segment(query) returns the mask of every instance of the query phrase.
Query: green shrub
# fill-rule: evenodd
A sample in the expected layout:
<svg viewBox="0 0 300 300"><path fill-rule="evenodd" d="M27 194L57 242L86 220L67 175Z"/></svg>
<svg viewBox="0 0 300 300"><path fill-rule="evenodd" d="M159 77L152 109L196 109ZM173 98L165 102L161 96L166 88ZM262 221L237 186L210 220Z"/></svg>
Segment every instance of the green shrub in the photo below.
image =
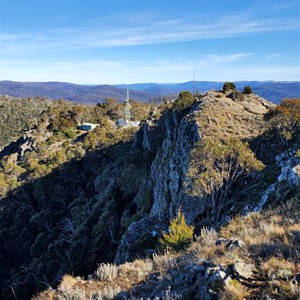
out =
<svg viewBox="0 0 300 300"><path fill-rule="evenodd" d="M243 93L248 95L253 93L252 88L249 86L245 86L243 92Z"/></svg>
<svg viewBox="0 0 300 300"><path fill-rule="evenodd" d="M177 217L170 221L169 233L165 234L163 234L162 238L158 239L162 247L165 248L169 247L177 251L182 249L188 245L189 245L193 238L194 232L194 226L190 226L186 224L185 218L181 211L179 209Z"/></svg>
<svg viewBox="0 0 300 300"><path fill-rule="evenodd" d="M300 131L300 99L285 99L265 116L267 120L269 120L272 127L277 137L279 143L286 147L286 146L290 146L292 142L299 142L300 140L299 129Z"/></svg>
<svg viewBox="0 0 300 300"><path fill-rule="evenodd" d="M77 136L75 132L72 128L67 128L64 132L64 134L66 137L72 139L73 141L76 137Z"/></svg>
<svg viewBox="0 0 300 300"><path fill-rule="evenodd" d="M198 143L191 152L190 167L188 172L189 184L188 189L191 195L207 195L207 206L212 218L213 226L217 225L222 215L222 211L230 198L231 191L235 184L256 172L260 171L264 168L264 164L256 158L248 144L236 138L227 139L223 141L217 138L206 138Z"/></svg>
<svg viewBox="0 0 300 300"><path fill-rule="evenodd" d="M189 107L194 103L195 99L193 95L188 91L184 91L180 93L178 99L174 101L173 106L174 109L183 109Z"/></svg>
<svg viewBox="0 0 300 300"><path fill-rule="evenodd" d="M229 92L230 91L235 91L236 89L236 85L232 82L225 82L223 86L222 92L225 93Z"/></svg>

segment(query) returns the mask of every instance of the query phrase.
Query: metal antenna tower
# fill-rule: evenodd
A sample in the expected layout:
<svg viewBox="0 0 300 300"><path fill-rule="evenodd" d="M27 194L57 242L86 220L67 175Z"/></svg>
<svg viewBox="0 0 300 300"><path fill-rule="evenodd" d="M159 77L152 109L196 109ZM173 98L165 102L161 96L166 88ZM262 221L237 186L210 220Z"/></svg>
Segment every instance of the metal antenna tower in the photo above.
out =
<svg viewBox="0 0 300 300"><path fill-rule="evenodd" d="M130 112L131 106L131 105L129 101L129 91L127 88L127 98L125 100L125 120L130 121L132 116L131 115L131 110Z"/></svg>
<svg viewBox="0 0 300 300"><path fill-rule="evenodd" d="M195 95L195 71L193 68L193 95Z"/></svg>

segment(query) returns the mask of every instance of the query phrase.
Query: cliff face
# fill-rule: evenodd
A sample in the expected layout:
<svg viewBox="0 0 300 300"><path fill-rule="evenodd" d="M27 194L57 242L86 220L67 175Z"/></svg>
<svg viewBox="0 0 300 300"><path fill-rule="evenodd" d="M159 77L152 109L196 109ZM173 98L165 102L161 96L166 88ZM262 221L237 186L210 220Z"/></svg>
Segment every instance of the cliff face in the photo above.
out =
<svg viewBox="0 0 300 300"><path fill-rule="evenodd" d="M267 188L263 194L259 203L254 207L253 211L260 211L267 202L273 199L275 201L279 201L282 197L287 195L295 190L300 184L300 158L297 154L295 149L292 148L282 153L281 153L275 157L276 164L280 169L280 173L274 183L273 183Z"/></svg>
<svg viewBox="0 0 300 300"><path fill-rule="evenodd" d="M180 207L185 214L188 222L192 222L196 215L203 212L204 207L202 203L186 195L184 182L189 165L189 154L194 145L200 138L200 134L198 126L193 117L194 106L187 113L179 112L173 112L166 115L163 121L156 124L148 121L140 131L139 139L141 143L134 146L139 147L146 151L150 151L155 149L158 137L156 134L158 129L163 135L160 139L162 140L153 160L133 202L140 203L146 191L151 191L153 203L148 216L130 225L127 231L122 237L118 251L114 260L118 263L131 259L131 250L132 247L140 237L148 233L154 237L159 234L169 220L175 217Z"/></svg>
<svg viewBox="0 0 300 300"><path fill-rule="evenodd" d="M153 201L149 215L130 225L121 240L115 259L116 264L131 259L134 254L131 249L137 240L148 232L153 237L166 227L170 219L175 217L180 208L183 212L188 223L194 223L197 218L205 213L207 209L205 194L196 196L188 194L186 188L188 180L187 175L190 165L190 153L197 142L206 137L216 136L220 138L230 136L249 139L262 133L265 129L263 116L273 104L257 96L243 96L242 100L231 99L218 92L211 91L198 98L191 108L180 111L174 111L166 115L159 122L148 121L136 136L135 149L140 147L144 151L150 151L154 149L158 139L160 139L160 143L155 152L155 156L148 171L147 176L140 187L134 202L139 203L144 194L145 190L151 190ZM159 138L157 132L163 133Z"/></svg>
<svg viewBox="0 0 300 300"><path fill-rule="evenodd" d="M180 113L176 112L172 112L165 120L163 128L160 129L165 132L165 137L159 149L151 166L151 179L154 201L150 214L151 217L156 217L160 219L170 219L176 216L179 206L185 213L188 221L192 222L198 214L203 212L204 207L199 200L187 195L185 185L187 172L189 168L189 158L190 152L203 135L205 137L215 136L222 138L229 136L249 139L260 134L264 131L264 120L263 115L274 105L263 99L252 95L244 98L242 101L236 101L224 96L220 93L211 91L202 96L198 100L188 111ZM148 135L149 127L147 124L143 131L144 140ZM151 141L147 139L143 144L146 149L151 147Z"/></svg>
<svg viewBox="0 0 300 300"><path fill-rule="evenodd" d="M194 219L194 214L200 211L201 207L192 206L192 200L185 193L184 183L189 163L189 153L196 142L200 140L200 135L197 124L191 117L193 109L184 117L179 120L174 112L165 122L165 127L166 137L157 153L154 161L151 166L151 179L153 186L153 192L154 202L150 214L151 217L156 217L160 219L173 218L177 213L180 206L185 211L190 221Z"/></svg>

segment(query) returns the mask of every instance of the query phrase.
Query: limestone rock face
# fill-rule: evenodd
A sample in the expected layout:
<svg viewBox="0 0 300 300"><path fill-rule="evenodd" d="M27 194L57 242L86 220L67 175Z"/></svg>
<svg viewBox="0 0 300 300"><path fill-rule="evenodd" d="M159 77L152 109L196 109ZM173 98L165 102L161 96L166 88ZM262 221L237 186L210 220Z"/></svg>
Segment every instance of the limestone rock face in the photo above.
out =
<svg viewBox="0 0 300 300"><path fill-rule="evenodd" d="M187 222L191 222L197 214L203 212L204 208L203 203L186 195L185 191L184 182L189 164L189 154L192 148L195 144L200 139L200 135L197 124L192 118L190 113L183 117L179 112L173 112L164 118L163 124L158 124L164 133L164 137L160 147L156 153L155 157L151 165L149 175L143 182L140 187L134 200L135 204L141 202L144 194L146 190L151 190L153 195L153 204L148 217L131 224L122 238L115 259L115 263L121 263L129 259L132 252L133 244L141 237L155 231L155 223L163 222L168 223L169 220L175 217L180 207L185 215ZM154 149L155 138L151 132L152 123L147 122L139 134L139 141L136 139L134 147L141 147L145 150Z"/></svg>
<svg viewBox="0 0 300 300"><path fill-rule="evenodd" d="M280 175L278 176L276 181L267 188L261 198L261 200L258 205L254 209L254 211L260 211L265 204L272 196L276 198L280 198L284 195L285 191L290 191L294 189L300 185L300 157L297 156L296 149L291 149L284 152L279 155L277 155L275 159L277 164L281 169Z"/></svg>
<svg viewBox="0 0 300 300"><path fill-rule="evenodd" d="M278 178L278 182L286 181L288 185L292 187L292 188L299 185L300 181L300 157L296 155L296 151L295 149L291 149L291 150L285 152L280 155L279 154L276 158L277 165L281 167L281 173Z"/></svg>
<svg viewBox="0 0 300 300"><path fill-rule="evenodd" d="M200 134L196 123L188 120L189 115L180 120L179 121L174 113L172 117L167 119L165 123L166 137L162 144L151 167L151 179L153 183L153 188L154 202L149 216L155 216L161 219L167 217L172 218L176 215L180 205L190 220L194 219L193 212L197 213L202 207L192 206L193 199L187 197L185 193L184 180L188 169L189 159L189 153L194 145L200 138Z"/></svg>
<svg viewBox="0 0 300 300"><path fill-rule="evenodd" d="M233 271L239 276L247 279L251 277L253 274L254 266L250 264L247 264L243 262L236 262L233 266Z"/></svg>
<svg viewBox="0 0 300 300"><path fill-rule="evenodd" d="M209 279L208 286L213 290L216 292L220 292L220 291L224 290L225 286L228 286L230 281L232 280L230 276L225 273L224 271L218 270L217 272L213 274L213 276Z"/></svg>
<svg viewBox="0 0 300 300"><path fill-rule="evenodd" d="M120 264L131 260L137 253L142 254L141 251L143 249L135 249L137 245L137 242L142 240L146 238L150 239L155 236L157 229L160 226L156 222L154 218L145 218L131 224L128 229L125 235L121 239L119 248L114 260L115 264Z"/></svg>
<svg viewBox="0 0 300 300"><path fill-rule="evenodd" d="M243 97L243 101L235 101L218 92L210 91L198 97L190 109L170 111L157 120L148 119L136 134L133 146L133 150L139 149L151 153L154 157L142 183L139 188L133 201L135 203L141 203L146 190L151 192L153 202L148 215L130 226L122 237L119 248L115 257L115 262L120 263L125 259L130 259L132 241L153 229L153 219L158 223L167 225L171 219L175 217L180 207L188 224L192 223L200 215L205 213L206 208L205 199L206 195L198 196L188 195L185 185L186 177L189 167L189 160L190 152L199 140L208 136L250 138L256 136L265 130L263 114L273 105L262 98L252 95Z"/></svg>
<svg viewBox="0 0 300 300"><path fill-rule="evenodd" d="M36 141L33 137L33 136L29 131L28 133L24 135L17 140L11 143L2 149L0 153L0 158L1 160L4 156L11 155L17 153L18 155L18 162L22 157L26 151L32 151L36 146Z"/></svg>

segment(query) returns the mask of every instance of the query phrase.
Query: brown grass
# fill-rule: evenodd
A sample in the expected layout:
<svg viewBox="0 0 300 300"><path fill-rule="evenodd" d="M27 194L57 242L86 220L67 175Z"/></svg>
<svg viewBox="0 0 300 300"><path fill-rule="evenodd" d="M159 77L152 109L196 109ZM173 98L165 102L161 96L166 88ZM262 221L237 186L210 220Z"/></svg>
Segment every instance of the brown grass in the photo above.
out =
<svg viewBox="0 0 300 300"><path fill-rule="evenodd" d="M60 288L63 289L67 289L72 288L78 283L78 279L77 279L70 275L65 275L62 280L60 284Z"/></svg>
<svg viewBox="0 0 300 300"><path fill-rule="evenodd" d="M167 250L163 252L165 253L163 254L154 254L153 256L153 260L154 270L158 271L161 275L162 274L166 272L171 269L178 268L178 259L180 255L179 253L172 251Z"/></svg>
<svg viewBox="0 0 300 300"><path fill-rule="evenodd" d="M246 216L240 216L235 218L218 233L214 230L202 229L200 234L187 250L180 252L166 251L162 254L154 254L152 259L138 259L132 262L128 262L119 266L108 264L101 264L98 269L104 274L102 279L106 278L106 281L93 280L87 281L77 277L75 278L69 275L65 275L59 287L54 293L50 290L41 294L36 299L46 299L50 300L63 299L91 299L91 297L111 299L121 291L129 291L134 294L138 289L143 297L143 292L159 288L162 290L167 288L169 284L175 284L177 276L189 272L195 267L201 267L210 261L215 265L222 266L224 270L239 261L255 265L254 277L247 281L233 279L223 292L220 299L256 299L257 295L270 295L275 298L286 297L286 299L296 299L300 295L299 284L295 279L300 272L300 217L299 201L296 197L293 201L278 209L261 213L253 213ZM244 240L246 247L227 249L226 244L216 245L218 237ZM158 281L148 283L148 276L159 273ZM181 280L175 287L175 292L181 293L182 284ZM190 293L193 286L185 286Z"/></svg>
<svg viewBox="0 0 300 300"><path fill-rule="evenodd" d="M123 264L123 265L119 266L119 276L122 277L126 278L130 278L130 280L133 280L138 282L144 280L148 274L149 275L153 270L153 263L150 259L146 260L137 259L137 260Z"/></svg>
<svg viewBox="0 0 300 300"><path fill-rule="evenodd" d="M289 261L282 258L281 259L277 257L272 257L265 261L261 264L261 268L266 274L268 278L274 278L285 279L290 278L294 276L298 273L300 272L300 264L293 261Z"/></svg>
<svg viewBox="0 0 300 300"><path fill-rule="evenodd" d="M236 280L232 280L228 286L227 285L221 295L220 300L244 300L248 294L246 291L245 287L239 282Z"/></svg>

